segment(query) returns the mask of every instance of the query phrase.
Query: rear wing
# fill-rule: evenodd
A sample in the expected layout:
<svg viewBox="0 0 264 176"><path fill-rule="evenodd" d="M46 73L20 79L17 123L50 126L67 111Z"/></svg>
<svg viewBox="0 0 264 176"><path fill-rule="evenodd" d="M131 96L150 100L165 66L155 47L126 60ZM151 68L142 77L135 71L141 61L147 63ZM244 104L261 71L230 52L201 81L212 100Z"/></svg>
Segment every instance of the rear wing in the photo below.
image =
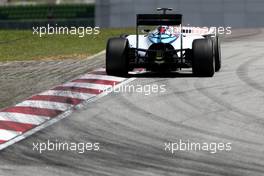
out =
<svg viewBox="0 0 264 176"><path fill-rule="evenodd" d="M166 25L170 26L177 25L181 25L182 23L182 15L180 14L138 14L137 17L137 26L144 25Z"/></svg>

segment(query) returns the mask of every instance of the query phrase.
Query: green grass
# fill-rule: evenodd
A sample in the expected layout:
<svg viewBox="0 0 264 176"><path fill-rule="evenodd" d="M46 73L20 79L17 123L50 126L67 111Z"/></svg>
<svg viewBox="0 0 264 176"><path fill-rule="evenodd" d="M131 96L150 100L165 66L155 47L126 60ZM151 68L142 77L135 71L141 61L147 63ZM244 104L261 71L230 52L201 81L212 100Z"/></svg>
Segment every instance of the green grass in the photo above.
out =
<svg viewBox="0 0 264 176"><path fill-rule="evenodd" d="M135 29L101 29L99 35L87 35L81 39L76 35L46 35L40 38L39 36L32 34L32 31L28 30L0 30L0 61L13 61L34 60L57 59L63 59L74 58L78 59L87 57L101 51L105 49L106 45L107 39L114 36L118 36L123 33L127 33L129 34L134 33Z"/></svg>

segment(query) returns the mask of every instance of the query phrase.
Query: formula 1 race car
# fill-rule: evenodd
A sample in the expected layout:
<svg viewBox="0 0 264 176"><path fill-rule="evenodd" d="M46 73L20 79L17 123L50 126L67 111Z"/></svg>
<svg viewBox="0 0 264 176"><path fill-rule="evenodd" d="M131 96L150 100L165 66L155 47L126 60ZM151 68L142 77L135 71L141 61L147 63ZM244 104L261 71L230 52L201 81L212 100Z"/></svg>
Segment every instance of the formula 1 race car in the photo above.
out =
<svg viewBox="0 0 264 176"><path fill-rule="evenodd" d="M137 14L137 22L136 35L121 35L120 37L110 38L108 41L106 51L106 72L110 75L123 76L135 68L145 68L150 71L177 71L183 68L192 68L193 74L199 76L213 77L214 73L220 70L221 66L221 51L219 38L217 35L210 33L202 34L192 34L191 30L185 30L182 26L182 14L166 14L166 11L170 11L173 9L167 8L158 8L157 11L163 11L163 14ZM141 32L138 29L143 26L146 27L155 26L154 30L144 28Z"/></svg>

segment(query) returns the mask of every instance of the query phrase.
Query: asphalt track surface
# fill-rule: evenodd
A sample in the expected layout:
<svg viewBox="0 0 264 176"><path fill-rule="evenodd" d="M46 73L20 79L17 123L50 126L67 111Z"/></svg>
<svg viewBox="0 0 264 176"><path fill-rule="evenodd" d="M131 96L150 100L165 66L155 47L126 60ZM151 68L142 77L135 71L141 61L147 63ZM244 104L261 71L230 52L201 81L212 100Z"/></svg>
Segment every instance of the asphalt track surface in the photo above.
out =
<svg viewBox="0 0 264 176"><path fill-rule="evenodd" d="M72 175L125 176L177 176L185 175L202 176L206 175L245 176L264 176L264 49L264 31L260 30L252 35L240 36L225 40L222 44L223 69L212 78L201 78L193 77L188 71L172 74L151 74L139 75L137 79L129 84L138 85L147 85L151 84L166 85L166 92L147 96L139 93L112 93L88 105L84 108L75 112L69 117L0 152L0 175L6 176L17 175L59 175L68 176ZM220 151L214 154L203 151L178 151L173 154L164 151L164 142L176 141L180 139L196 142L232 142L232 150L228 152ZM47 151L41 154L31 148L34 142L44 142L48 140L57 140L69 142L100 142L100 151L92 151L81 154L70 151ZM103 66L103 55L100 59Z"/></svg>

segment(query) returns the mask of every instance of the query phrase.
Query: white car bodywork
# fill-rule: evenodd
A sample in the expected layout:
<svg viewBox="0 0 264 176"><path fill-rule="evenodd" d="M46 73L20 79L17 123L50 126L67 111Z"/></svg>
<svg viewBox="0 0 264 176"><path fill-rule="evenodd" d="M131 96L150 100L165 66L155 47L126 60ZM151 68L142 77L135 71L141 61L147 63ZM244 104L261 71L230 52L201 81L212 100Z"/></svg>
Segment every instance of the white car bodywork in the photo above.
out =
<svg viewBox="0 0 264 176"><path fill-rule="evenodd" d="M197 39L201 39L204 38L203 36L199 35L181 34L183 35L183 43L182 41L183 46L182 49L192 49L192 46L193 40ZM148 49L152 43L148 38L148 36L146 35L139 35L139 36L138 48L143 49ZM136 48L136 35L130 35L126 38L128 39L130 48ZM180 37L178 37L177 40L170 44L175 48L173 49L181 49L181 46Z"/></svg>
<svg viewBox="0 0 264 176"><path fill-rule="evenodd" d="M214 31L212 31L200 30L199 34L195 33L195 31L194 31L189 28L187 28L183 27L182 30L186 31L183 33L177 33L173 32L173 27L167 27L165 28L172 28L172 30L170 29L165 33L172 36L177 36L177 39L174 41L170 43L174 48L175 50L186 49L192 49L192 45L194 40L199 39L201 39L206 38L202 35L206 35L213 34ZM147 50L153 43L154 42L150 41L149 36L150 35L156 31L152 31L147 34L143 35L138 35L138 48L141 49ZM132 48L137 48L137 35L130 35L126 37L129 43L129 47ZM139 55L143 56L147 53L143 51L138 51L138 53ZM181 34L182 36L182 49L181 46Z"/></svg>

